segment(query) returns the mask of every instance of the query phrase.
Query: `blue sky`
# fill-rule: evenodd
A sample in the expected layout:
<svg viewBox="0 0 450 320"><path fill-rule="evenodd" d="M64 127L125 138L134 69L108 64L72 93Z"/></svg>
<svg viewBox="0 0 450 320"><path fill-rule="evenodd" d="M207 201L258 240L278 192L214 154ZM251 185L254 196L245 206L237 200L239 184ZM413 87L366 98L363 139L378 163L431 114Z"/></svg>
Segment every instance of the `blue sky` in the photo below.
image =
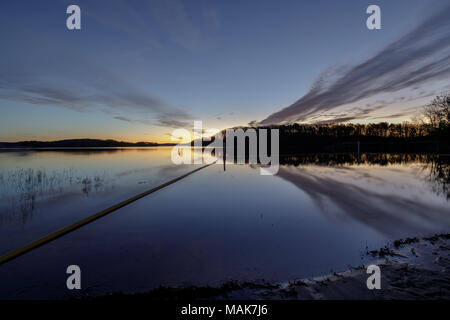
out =
<svg viewBox="0 0 450 320"><path fill-rule="evenodd" d="M284 120L283 113L270 117L309 93L311 87L321 75L328 81L346 74L351 67L363 63L411 31L442 7L445 1L425 2L420 0L390 1L324 1L217 1L213 0L123 1L112 0L104 1L18 1L1 1L0 8L0 34L2 45L0 56L0 141L41 140L89 137L136 141L169 141L171 131L177 127L191 127L194 119L203 121L205 127L222 128L270 119ZM437 91L447 89L449 84L444 75L434 76L420 82L415 93L403 86L399 92L380 92L330 109L319 109L310 117L301 116L303 104L294 106L295 116L285 120L301 119L305 122L318 122L357 113L347 118L354 122L402 121L407 119ZM76 4L81 7L82 30L69 31L66 27L66 6ZM381 7L382 30L366 29L366 7L374 3ZM448 46L443 48L440 56L448 57ZM448 31L441 37L448 42ZM443 59L444 67L448 67L448 61ZM368 107L362 111L359 106Z"/></svg>

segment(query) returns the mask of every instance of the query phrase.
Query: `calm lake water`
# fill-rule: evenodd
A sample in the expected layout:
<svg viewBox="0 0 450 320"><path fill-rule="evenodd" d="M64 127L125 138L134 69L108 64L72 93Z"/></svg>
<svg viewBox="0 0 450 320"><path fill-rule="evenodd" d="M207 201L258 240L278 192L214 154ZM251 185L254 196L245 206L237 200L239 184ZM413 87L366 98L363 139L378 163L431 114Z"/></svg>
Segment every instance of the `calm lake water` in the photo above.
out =
<svg viewBox="0 0 450 320"><path fill-rule="evenodd" d="M403 237L429 234L450 230L449 156L367 154L358 159L351 154L284 156L277 176L263 176L255 165L219 164L213 165L48 244L0 266L0 298L60 298L80 294L101 294L116 291L129 292L147 290L161 285L178 286L191 285L218 285L227 280L253 280L284 281L320 275L365 263L365 250L383 247L387 241ZM195 165L175 166L170 160L171 148L67 151L0 151L0 255L49 233L194 169ZM82 292L66 290L66 267L72 264L80 265L82 272Z"/></svg>

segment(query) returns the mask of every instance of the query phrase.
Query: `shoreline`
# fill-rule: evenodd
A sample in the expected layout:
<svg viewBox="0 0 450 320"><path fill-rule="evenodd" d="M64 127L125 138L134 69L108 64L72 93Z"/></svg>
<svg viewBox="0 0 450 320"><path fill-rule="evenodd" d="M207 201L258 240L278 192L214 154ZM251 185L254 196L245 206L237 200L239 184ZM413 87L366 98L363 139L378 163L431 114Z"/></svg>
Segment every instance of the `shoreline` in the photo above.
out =
<svg viewBox="0 0 450 320"><path fill-rule="evenodd" d="M271 283L263 281L250 281L246 282L230 281L223 283L220 287L202 286L176 287L160 287L146 292L136 293L113 293L101 296L74 298L93 300L162 300L379 300L388 299L411 300L450 299L450 233L442 233L427 237L398 239L377 250L366 251L366 255L373 257L373 264L377 264L381 270L381 290L367 290L366 282L370 274L366 273L367 265L352 267L344 271L312 278L300 279L276 283Z"/></svg>

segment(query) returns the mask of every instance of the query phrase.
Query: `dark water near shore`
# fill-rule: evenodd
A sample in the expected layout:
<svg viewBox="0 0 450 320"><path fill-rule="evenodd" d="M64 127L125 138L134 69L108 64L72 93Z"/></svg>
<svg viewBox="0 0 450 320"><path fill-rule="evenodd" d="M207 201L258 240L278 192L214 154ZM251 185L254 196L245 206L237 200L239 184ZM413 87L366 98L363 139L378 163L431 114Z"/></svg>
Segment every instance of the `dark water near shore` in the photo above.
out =
<svg viewBox="0 0 450 320"><path fill-rule="evenodd" d="M258 166L229 164L210 166L185 179L0 267L0 298L64 297L75 293L65 288L66 267L73 263L81 266L83 293L99 294L114 291L147 290L160 285L217 284L230 279L282 281L319 275L363 263L365 249L382 247L388 240L450 230L449 156L365 154L359 159L351 154L284 156L277 176L261 176ZM170 148L150 148L96 151L32 151L0 152L0 255L195 168L195 166L175 166L170 160Z"/></svg>

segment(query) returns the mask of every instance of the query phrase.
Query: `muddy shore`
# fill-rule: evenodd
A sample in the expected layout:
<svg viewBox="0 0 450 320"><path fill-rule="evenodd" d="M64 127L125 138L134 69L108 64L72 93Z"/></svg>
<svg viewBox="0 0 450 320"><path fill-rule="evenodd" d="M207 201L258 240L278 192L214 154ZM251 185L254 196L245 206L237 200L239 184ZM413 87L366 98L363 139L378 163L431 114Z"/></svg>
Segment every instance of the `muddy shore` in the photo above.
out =
<svg viewBox="0 0 450 320"><path fill-rule="evenodd" d="M144 293L116 293L94 298L85 297L82 299L107 300L115 299L148 300L225 299L265 300L270 299L282 300L291 299L329 299L333 300L350 299L405 299L409 300L450 299L450 234L444 233L428 237L399 239L378 250L367 251L366 254L373 258L372 264L379 265L381 272L381 289L368 290L366 283L367 279L370 275L366 273L367 265L352 267L345 271L308 279L300 279L282 283L269 283L264 281L250 282L242 282L232 281L224 283L221 287L199 286L193 286L181 288L167 287L160 287Z"/></svg>

